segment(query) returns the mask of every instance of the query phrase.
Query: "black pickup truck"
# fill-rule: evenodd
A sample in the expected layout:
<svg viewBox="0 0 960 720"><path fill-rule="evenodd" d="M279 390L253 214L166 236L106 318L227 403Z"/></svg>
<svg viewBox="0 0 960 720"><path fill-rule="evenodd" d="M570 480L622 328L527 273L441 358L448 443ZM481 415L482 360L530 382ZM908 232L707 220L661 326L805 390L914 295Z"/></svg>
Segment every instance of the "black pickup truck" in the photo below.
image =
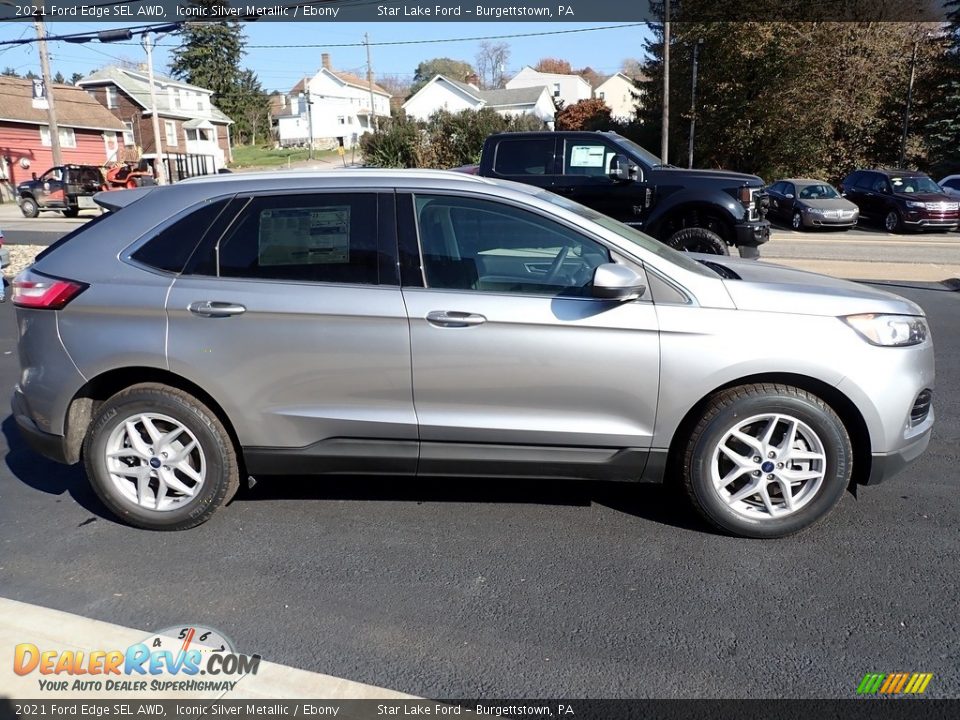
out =
<svg viewBox="0 0 960 720"><path fill-rule="evenodd" d="M485 139L479 168L464 171L534 185L565 196L634 227L678 249L716 254L729 254L729 246L738 247L741 257L759 257L758 247L769 239L769 223L766 219L766 198L763 192L764 183L759 177L720 170L689 170L666 165L639 145L613 132L556 131L496 134Z"/></svg>
<svg viewBox="0 0 960 720"><path fill-rule="evenodd" d="M105 189L105 181L99 166L70 164L50 168L39 177L34 173L32 180L19 183L16 188L17 201L24 216L35 219L41 210L58 210L68 217L75 217L80 210L89 209L99 210L99 206L92 200L95 194Z"/></svg>

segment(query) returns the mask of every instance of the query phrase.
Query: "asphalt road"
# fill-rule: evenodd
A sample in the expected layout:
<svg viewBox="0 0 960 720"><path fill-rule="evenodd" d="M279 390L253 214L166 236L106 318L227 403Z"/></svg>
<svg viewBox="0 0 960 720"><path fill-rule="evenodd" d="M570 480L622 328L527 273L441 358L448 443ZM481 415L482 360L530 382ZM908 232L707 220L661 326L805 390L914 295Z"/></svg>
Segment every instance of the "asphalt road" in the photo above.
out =
<svg viewBox="0 0 960 720"><path fill-rule="evenodd" d="M960 294L932 286L896 289L926 307L939 352L935 434L930 449L913 467L889 483L846 496L830 519L806 533L780 541L747 541L713 534L661 487L575 483L448 481L419 482L379 478L321 479L264 479L201 527L181 533L150 533L117 524L93 496L80 469L51 464L24 448L9 417L2 421L0 477L0 595L147 630L195 622L219 628L244 652L258 652L272 661L432 697L852 697L865 672L934 672L927 696L960 698L960 504L956 469L960 458L960 334L956 333ZM12 308L0 304L0 388L11 388L18 374Z"/></svg>

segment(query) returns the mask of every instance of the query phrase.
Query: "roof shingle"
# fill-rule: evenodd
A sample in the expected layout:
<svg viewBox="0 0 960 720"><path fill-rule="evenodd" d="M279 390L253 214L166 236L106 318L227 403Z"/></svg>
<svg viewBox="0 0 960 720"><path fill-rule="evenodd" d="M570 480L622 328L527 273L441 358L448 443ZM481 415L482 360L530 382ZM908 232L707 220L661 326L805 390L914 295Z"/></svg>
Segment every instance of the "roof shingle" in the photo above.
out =
<svg viewBox="0 0 960 720"><path fill-rule="evenodd" d="M81 88L62 84L52 84L50 91L54 100L58 125L62 127L87 128L106 130L124 130L123 123ZM44 125L48 124L48 110L33 107L33 80L3 76L0 79L0 119L33 124Z"/></svg>

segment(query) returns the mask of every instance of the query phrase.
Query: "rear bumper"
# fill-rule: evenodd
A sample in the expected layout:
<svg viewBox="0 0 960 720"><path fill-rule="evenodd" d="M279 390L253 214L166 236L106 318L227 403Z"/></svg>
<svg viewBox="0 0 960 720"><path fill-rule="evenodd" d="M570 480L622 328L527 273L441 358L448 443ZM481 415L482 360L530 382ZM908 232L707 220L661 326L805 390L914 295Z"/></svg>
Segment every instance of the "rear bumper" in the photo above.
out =
<svg viewBox="0 0 960 720"><path fill-rule="evenodd" d="M735 244L738 246L756 247L768 241L770 237L770 222L762 219L761 221L741 223L734 226L735 232Z"/></svg>
<svg viewBox="0 0 960 720"><path fill-rule="evenodd" d="M71 464L67 458L66 445L64 436L47 433L39 429L28 413L26 402L18 386L14 392L12 403L12 412L21 435L32 450L49 459L62 464Z"/></svg>

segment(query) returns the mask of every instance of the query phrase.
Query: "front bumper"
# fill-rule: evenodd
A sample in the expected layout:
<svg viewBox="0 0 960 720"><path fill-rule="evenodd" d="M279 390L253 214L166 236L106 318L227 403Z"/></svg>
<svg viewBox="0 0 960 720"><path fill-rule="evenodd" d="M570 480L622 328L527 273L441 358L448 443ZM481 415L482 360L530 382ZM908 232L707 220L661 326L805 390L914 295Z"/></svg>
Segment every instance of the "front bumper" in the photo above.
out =
<svg viewBox="0 0 960 720"><path fill-rule="evenodd" d="M734 225L736 239L734 243L738 246L756 247L768 241L770 237L770 223L766 220L741 223Z"/></svg>
<svg viewBox="0 0 960 720"><path fill-rule="evenodd" d="M72 464L67 458L66 442L63 436L47 433L39 429L29 414L26 401L19 387L14 390L12 402L12 412L21 435L32 450L49 459L62 464Z"/></svg>
<svg viewBox="0 0 960 720"><path fill-rule="evenodd" d="M929 444L932 433L933 410L931 410L929 426L923 433L912 439L910 443L895 452L889 453L874 453L871 458L871 471L864 484L869 485L875 485L883 482L901 471L914 462L926 449Z"/></svg>
<svg viewBox="0 0 960 720"><path fill-rule="evenodd" d="M933 213L921 211L908 210L903 219L904 225L916 228L932 228L948 230L955 230L960 222L956 213Z"/></svg>
<svg viewBox="0 0 960 720"><path fill-rule="evenodd" d="M803 213L802 218L805 227L820 227L843 228L854 228L857 224L860 217L856 216L850 218L831 218L807 213Z"/></svg>

